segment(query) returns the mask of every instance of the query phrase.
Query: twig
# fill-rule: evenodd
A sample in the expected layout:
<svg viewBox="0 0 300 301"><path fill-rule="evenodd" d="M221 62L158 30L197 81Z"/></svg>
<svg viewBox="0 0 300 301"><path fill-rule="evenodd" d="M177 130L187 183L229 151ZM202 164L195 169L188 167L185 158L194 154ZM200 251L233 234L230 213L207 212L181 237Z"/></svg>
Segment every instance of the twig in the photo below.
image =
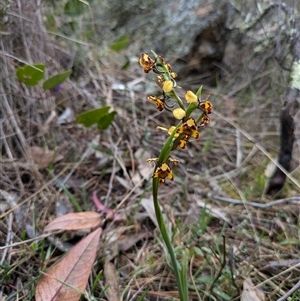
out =
<svg viewBox="0 0 300 301"><path fill-rule="evenodd" d="M287 3L270 3L270 5L263 10L260 14L257 19L253 21L253 23L249 25L246 29L246 30L250 30L252 28L257 24L261 22L264 17L273 9L277 7L279 7L284 11L287 16L291 16L293 12L286 4Z"/></svg>
<svg viewBox="0 0 300 301"><path fill-rule="evenodd" d="M297 100L300 92L299 75L300 44L300 38L298 33L298 36L295 40L291 48L291 52L293 56L293 64L292 71L290 77L290 84L285 97L285 102L282 108L280 119L281 130L280 133L280 149L278 157L278 162L287 172L290 168L292 157L293 150L293 146L295 139L295 122L294 118L297 105ZM273 195L282 189L286 179L287 174L277 166L273 175L266 190L266 194ZM296 31L299 32L299 28L295 28Z"/></svg>
<svg viewBox="0 0 300 301"><path fill-rule="evenodd" d="M243 154L242 151L241 143L241 139L240 130L239 132L236 128L236 147L237 151L236 158L236 168L239 168L241 166Z"/></svg>
<svg viewBox="0 0 300 301"><path fill-rule="evenodd" d="M300 196L293 197L291 198L281 199L267 203L268 204L263 204L255 202L238 200L224 197L220 196L210 193L209 192L206 196L214 200L225 202L235 205L245 205L257 208L264 209L270 208L275 206L280 205L291 203L298 204L300 201Z"/></svg>
<svg viewBox="0 0 300 301"><path fill-rule="evenodd" d="M240 294L240 289L236 283L236 278L234 272L235 261L235 257L233 253L233 247L231 246L229 247L228 262L228 266L230 270L230 274L231 280L233 284L236 289L238 297Z"/></svg>
<svg viewBox="0 0 300 301"><path fill-rule="evenodd" d="M208 290L212 295L213 293L213 289L217 281L220 277L224 268L225 268L226 264L226 244L225 237L223 234L223 260L221 264L221 266L216 276L215 276L213 281L210 286Z"/></svg>
<svg viewBox="0 0 300 301"><path fill-rule="evenodd" d="M276 301L283 301L287 299L289 297L295 292L299 289L300 289L300 281L298 281L298 283L283 296Z"/></svg>
<svg viewBox="0 0 300 301"><path fill-rule="evenodd" d="M51 180L46 183L40 188L33 193L28 197L22 201L21 201L15 206L5 212L1 214L0 215L0 219L1 219L10 213L14 211L21 206L32 199L46 188L52 184L54 182L63 174L64 174L67 168L66 166L63 170L58 173L58 175L54 176Z"/></svg>
<svg viewBox="0 0 300 301"><path fill-rule="evenodd" d="M299 190L300 188L300 184L298 180L294 178L291 174L286 171L284 167L271 156L261 144L257 143L253 137L248 133L242 129L234 122L220 113L215 110L214 109L213 114L224 120L229 124L236 128L239 132L240 131L243 136L251 142L268 158L276 165L277 169L279 169ZM300 43L299 46L300 48Z"/></svg>
<svg viewBox="0 0 300 301"><path fill-rule="evenodd" d="M64 180L58 182L60 186L60 189L59 187L58 192L61 192L63 190L64 186L78 167L84 160L84 159L92 153L92 146L88 146L88 147L85 151L81 156L80 160L73 166L69 173L65 176ZM55 175L53 174L52 174L53 176Z"/></svg>

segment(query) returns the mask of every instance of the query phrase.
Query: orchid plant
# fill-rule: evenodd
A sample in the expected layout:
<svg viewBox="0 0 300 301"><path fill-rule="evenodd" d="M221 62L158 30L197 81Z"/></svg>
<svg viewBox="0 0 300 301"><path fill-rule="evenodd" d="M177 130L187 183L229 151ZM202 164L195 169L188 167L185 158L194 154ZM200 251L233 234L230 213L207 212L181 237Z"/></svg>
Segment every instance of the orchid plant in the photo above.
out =
<svg viewBox="0 0 300 301"><path fill-rule="evenodd" d="M179 293L179 297L181 301L188 301L188 282L187 275L188 255L187 251L183 254L180 264L177 258L163 217L158 198L158 194L159 184L164 184L168 178L172 182L174 178L172 170L173 165L179 164L179 160L171 157L171 152L178 148L185 149L191 138L198 139L200 138L199 130L210 123L210 119L208 115L212 112L212 103L207 99L201 100L202 87L195 93L189 90L185 94L185 102L181 99L176 91L178 87L175 79L177 75L172 69L171 65L165 62L164 58L152 51L152 57L146 53L142 54L139 60L140 65L143 67L145 73L154 72L156 75L156 81L162 92L160 96L149 95L148 100L156 105L156 108L160 111L166 111L172 113L177 123L168 129L160 126L157 128L164 131L169 134L157 158L151 158L147 161L156 163L152 178L152 189L155 212L160 232L167 248L170 258L172 267L175 275Z"/></svg>

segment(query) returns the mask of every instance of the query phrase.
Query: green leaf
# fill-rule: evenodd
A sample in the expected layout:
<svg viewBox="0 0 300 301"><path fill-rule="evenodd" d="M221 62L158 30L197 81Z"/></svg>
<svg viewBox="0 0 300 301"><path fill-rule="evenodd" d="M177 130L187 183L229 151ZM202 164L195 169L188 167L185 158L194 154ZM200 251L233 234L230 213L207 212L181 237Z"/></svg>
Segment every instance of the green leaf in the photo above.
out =
<svg viewBox="0 0 300 301"><path fill-rule="evenodd" d="M287 245L299 245L299 240L297 239L289 239L285 240L284 239L281 243L280 241L280 245L284 246Z"/></svg>
<svg viewBox="0 0 300 301"><path fill-rule="evenodd" d="M130 42L130 40L128 36L126 35L124 36L123 36L115 42L112 44L110 46L111 49L117 52L122 50L128 46Z"/></svg>
<svg viewBox="0 0 300 301"><path fill-rule="evenodd" d="M213 290L214 294L222 298L223 300L228 301L232 300L232 297L231 297L224 292L216 288L214 289Z"/></svg>
<svg viewBox="0 0 300 301"><path fill-rule="evenodd" d="M108 106L100 108L90 110L86 112L84 112L78 115L76 118L77 123L81 123L82 124L86 127L89 127L93 125L93 124L97 124L100 120L102 118L107 115L110 108L111 107Z"/></svg>
<svg viewBox="0 0 300 301"><path fill-rule="evenodd" d="M64 12L66 15L73 16L78 16L83 13L84 13L88 5L87 5L85 1L75 0L70 0L65 4L64 8Z"/></svg>
<svg viewBox="0 0 300 301"><path fill-rule="evenodd" d="M196 93L196 95L198 98L202 98L201 97L203 86L200 86Z"/></svg>
<svg viewBox="0 0 300 301"><path fill-rule="evenodd" d="M34 86L36 85L43 79L45 70L45 65L43 64L35 64L31 65L27 65L23 67L19 67L16 71L16 74L17 78L27 86Z"/></svg>
<svg viewBox="0 0 300 301"><path fill-rule="evenodd" d="M67 70L67 71L61 73L53 76L49 78L45 81L44 81L43 85L43 89L46 90L52 90L67 80L67 79L70 75L72 71L71 70Z"/></svg>
<svg viewBox="0 0 300 301"><path fill-rule="evenodd" d="M107 129L110 126L114 119L114 117L116 113L115 111L114 111L110 113L101 118L98 122L98 128L101 130Z"/></svg>
<svg viewBox="0 0 300 301"><path fill-rule="evenodd" d="M121 67L121 70L127 70L130 65L130 61L127 57L126 60L125 64Z"/></svg>
<svg viewBox="0 0 300 301"><path fill-rule="evenodd" d="M57 26L55 18L55 15L54 14L50 14L49 16L48 14L46 21L45 21L47 29L50 29L51 31L55 31L57 30Z"/></svg>

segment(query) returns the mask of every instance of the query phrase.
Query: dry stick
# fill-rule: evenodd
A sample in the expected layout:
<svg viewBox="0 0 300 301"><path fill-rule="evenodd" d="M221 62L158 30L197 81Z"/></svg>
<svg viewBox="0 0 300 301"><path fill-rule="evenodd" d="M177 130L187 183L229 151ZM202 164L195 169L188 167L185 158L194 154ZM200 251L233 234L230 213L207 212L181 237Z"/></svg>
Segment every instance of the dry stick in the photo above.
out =
<svg viewBox="0 0 300 301"><path fill-rule="evenodd" d="M287 299L289 297L295 292L299 289L300 289L300 281L291 289L283 296L276 301L283 301Z"/></svg>
<svg viewBox="0 0 300 301"><path fill-rule="evenodd" d="M6 240L6 245L10 244L10 243L13 239L12 227L13 221L13 215L11 212L8 216L8 228ZM1 266L5 260L6 259L6 265L10 265L11 263L12 253L10 249L12 248L6 248L8 249L4 249L0 262ZM4 285L1 289L0 287L0 297L1 301L3 299L4 291ZM6 258L7 257L7 260Z"/></svg>
<svg viewBox="0 0 300 301"><path fill-rule="evenodd" d="M289 88L287 96L285 98L285 103L282 108L280 119L280 123L281 127L280 132L280 148L278 157L278 161L281 166L286 170L290 170L290 166L292 158L293 146L295 139L294 135L295 127L295 123L293 117L293 110L295 106L296 99L299 93L298 89L293 88ZM266 194L273 195L283 188L286 178L287 173L284 172L277 167L270 180L268 186L266 190ZM298 67L298 73L299 71L299 64ZM296 69L295 65L293 68Z"/></svg>
<svg viewBox="0 0 300 301"><path fill-rule="evenodd" d="M10 245L11 245L11 241L13 240L13 233L12 229L13 219L13 215L11 212L8 216L8 226L7 235L6 239L5 246ZM1 257L0 264L2 265L4 262L7 255L8 253L8 259L6 260L6 264L10 264L11 262L11 252L9 252L9 248L4 248L4 251ZM1 251L1 246L0 249Z"/></svg>
<svg viewBox="0 0 300 301"><path fill-rule="evenodd" d="M242 201L224 197L212 194L213 193L208 193L207 196L212 199L228 203L235 205L251 206L256 208L265 209L275 206L291 203L296 204L300 202L300 196L298 197L294 197L286 199L282 199L278 200L265 204L264 204L253 202ZM284 296L277 300L278 301L284 301L296 291L300 288L300 280L294 287L287 292ZM289 271L290 269L287 270L276 276L278 276ZM295 268L300 265L300 263L298 264L291 268ZM267 282L274 278L273 276L272 278L265 281L263 282Z"/></svg>
<svg viewBox="0 0 300 301"><path fill-rule="evenodd" d="M255 141L255 140L250 134L243 130L234 122L228 118L227 118L220 113L215 110L212 112L220 118L224 120L229 124L236 128L239 131L251 142L267 157L274 163L281 172L285 174L288 179L299 189L300 189L300 184L292 175L288 173L282 165L277 162L276 161L266 150L263 146L256 142Z"/></svg>
<svg viewBox="0 0 300 301"><path fill-rule="evenodd" d="M239 168L241 166L243 154L242 151L241 143L241 139L240 130L239 132L236 128L236 146L237 150L236 159L236 168Z"/></svg>
<svg viewBox="0 0 300 301"><path fill-rule="evenodd" d="M1 219L10 213L14 211L18 208L25 204L25 203L29 201L45 189L58 179L67 169L67 167L66 167L61 171L49 181L43 185L36 191L12 208L1 214L0 215L0 219Z"/></svg>
<svg viewBox="0 0 300 301"><path fill-rule="evenodd" d="M64 242L62 242L59 238L51 236L58 234L62 232L62 230L58 230L60 231L42 234L40 234L37 230L36 232L36 236L26 240L20 242L12 243L6 243L6 245L2 247L1 245L0 250L4 250L3 254L4 253L6 253L10 248L14 248L18 246L25 245L30 244L28 243L34 242L47 238L48 241L59 250L62 252L66 253L74 246L70 243ZM12 216L12 212L11 214L10 212L9 217ZM7 262L9 262L8 259Z"/></svg>
<svg viewBox="0 0 300 301"><path fill-rule="evenodd" d="M282 108L280 119L281 130L280 135L280 149L278 157L278 160L281 166L282 166L289 171L292 158L293 146L295 139L295 122L293 117L297 104L297 99L299 95L300 87L300 77L299 79L300 65L299 61L300 59L300 39L299 35L300 27L295 25L294 28L297 36L295 37L291 46L291 51L293 58L293 64L289 82L290 86L287 90L285 98L285 102ZM267 194L271 195L281 190L285 182L287 174L283 172L277 167L272 177L266 190Z"/></svg>
<svg viewBox="0 0 300 301"><path fill-rule="evenodd" d="M230 274L231 280L233 284L236 289L238 297L240 294L240 289L236 283L236 278L234 272L235 261L234 258L235 258L233 252L233 246L230 246L229 248L228 261L228 265L230 270Z"/></svg>
<svg viewBox="0 0 300 301"><path fill-rule="evenodd" d="M92 151L92 146L88 146L88 147L85 151L81 156L78 162L75 164L74 165L68 174L65 176L64 180L60 181L58 181L60 186L58 190L58 192L61 192L63 190L64 186L66 183L70 178L77 168L84 160L85 158L91 154L93 150ZM57 175L56 178L58 178ZM66 171L66 168L65 169Z"/></svg>
<svg viewBox="0 0 300 301"><path fill-rule="evenodd" d="M281 199L264 204L259 203L255 202L245 201L228 198L220 196L210 193L208 193L207 196L208 197L214 200L225 202L235 205L245 205L253 207L262 209L266 209L274 206L286 204L291 203L299 203L300 201L300 196L298 196L290 198L285 199Z"/></svg>
<svg viewBox="0 0 300 301"><path fill-rule="evenodd" d="M109 181L107 192L105 197L104 206L107 207L108 205L109 198L111 194L113 188L113 184L116 173L116 162L117 160L118 146L121 140L120 139L119 137L118 141L114 144L113 144L112 137L112 135L109 135L109 139L112 146L113 145L113 150L114 156L112 166L112 170L111 175ZM121 163L120 165L122 166Z"/></svg>
<svg viewBox="0 0 300 301"><path fill-rule="evenodd" d="M212 295L213 293L213 289L216 283L216 282L220 277L224 268L225 268L226 264L226 244L225 237L223 234L223 260L221 264L221 266L216 276L215 276L213 281L210 286L208 290ZM204 299L204 301L207 296L206 294Z"/></svg>
<svg viewBox="0 0 300 301"><path fill-rule="evenodd" d="M270 5L263 10L255 21L246 28L247 31L254 27L257 23L261 22L264 17L272 10L270 9L278 8L280 7L285 13L288 16L292 16L293 12L293 10L289 7L288 7L286 3L270 3Z"/></svg>
<svg viewBox="0 0 300 301"><path fill-rule="evenodd" d="M297 264L291 267L286 270L285 270L274 276L267 279L260 283L255 287L259 286L263 286L266 283L272 283L270 282L274 280L272 279L275 279L283 275L284 274L293 270L300 267L300 263ZM282 301L286 299L287 294L289 294L291 290L298 289L299 287L299 281L289 292L279 299L276 301Z"/></svg>

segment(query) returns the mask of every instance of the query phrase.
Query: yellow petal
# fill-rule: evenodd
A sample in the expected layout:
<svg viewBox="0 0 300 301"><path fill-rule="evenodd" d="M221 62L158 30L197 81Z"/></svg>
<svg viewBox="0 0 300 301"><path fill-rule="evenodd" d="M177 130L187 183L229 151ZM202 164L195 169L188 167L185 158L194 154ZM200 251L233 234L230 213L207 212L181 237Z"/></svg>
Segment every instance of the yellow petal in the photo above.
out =
<svg viewBox="0 0 300 301"><path fill-rule="evenodd" d="M175 128L175 126L171 126L168 131L168 134L171 135Z"/></svg>
<svg viewBox="0 0 300 301"><path fill-rule="evenodd" d="M186 141L184 140L180 140L178 146L183 149L187 148L186 147Z"/></svg>
<svg viewBox="0 0 300 301"><path fill-rule="evenodd" d="M181 108L177 108L173 110L173 114L176 119L180 120L186 116L186 112Z"/></svg>
<svg viewBox="0 0 300 301"><path fill-rule="evenodd" d="M148 163L155 162L159 159L157 158L148 158L146 161Z"/></svg>
<svg viewBox="0 0 300 301"><path fill-rule="evenodd" d="M192 130L191 132L191 136L196 139L199 139L200 135L198 131L196 130Z"/></svg>
<svg viewBox="0 0 300 301"><path fill-rule="evenodd" d="M167 159L175 165L179 164L179 160L174 158L169 157L169 159Z"/></svg>
<svg viewBox="0 0 300 301"><path fill-rule="evenodd" d="M171 80L167 80L163 82L162 87L163 91L166 93L168 93L172 91L173 89L173 82Z"/></svg>
<svg viewBox="0 0 300 301"><path fill-rule="evenodd" d="M199 106L200 109L206 114L210 114L212 112L213 108L213 107L210 101L206 100L205 101L200 103Z"/></svg>
<svg viewBox="0 0 300 301"><path fill-rule="evenodd" d="M170 168L168 164L166 163L162 163L161 168L162 171L167 171L169 173L170 172Z"/></svg>
<svg viewBox="0 0 300 301"><path fill-rule="evenodd" d="M196 95L191 91L190 90L186 92L185 98L188 104L189 103L194 103L198 101L198 99Z"/></svg>
<svg viewBox="0 0 300 301"><path fill-rule="evenodd" d="M190 128L192 128L196 129L197 127L195 120L192 118L190 118L183 124Z"/></svg>
<svg viewBox="0 0 300 301"><path fill-rule="evenodd" d="M158 130L167 131L169 133L169 130L166 128L161 126L157 126L156 129ZM171 134L169 134L169 135L170 135Z"/></svg>
<svg viewBox="0 0 300 301"><path fill-rule="evenodd" d="M174 179L173 175L174 174L170 173L166 176L172 181L174 180Z"/></svg>

